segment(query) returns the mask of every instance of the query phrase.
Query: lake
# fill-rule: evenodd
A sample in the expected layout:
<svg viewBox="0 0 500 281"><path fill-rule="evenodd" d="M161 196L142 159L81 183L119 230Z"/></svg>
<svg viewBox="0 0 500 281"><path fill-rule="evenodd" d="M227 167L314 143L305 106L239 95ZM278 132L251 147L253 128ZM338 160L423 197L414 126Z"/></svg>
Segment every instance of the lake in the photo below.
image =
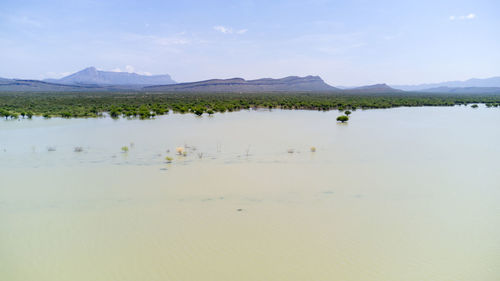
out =
<svg viewBox="0 0 500 281"><path fill-rule="evenodd" d="M12 281L53 281L222 280L378 280L383 281L420 280L498 280L500 276L500 113L496 108L455 106L354 111L348 124L336 123L339 112L256 110L202 116L172 114L151 120L75 119L44 119L0 121L0 279ZM185 147L186 156L176 155L176 147ZM172 163L166 163L166 156L173 158Z"/></svg>

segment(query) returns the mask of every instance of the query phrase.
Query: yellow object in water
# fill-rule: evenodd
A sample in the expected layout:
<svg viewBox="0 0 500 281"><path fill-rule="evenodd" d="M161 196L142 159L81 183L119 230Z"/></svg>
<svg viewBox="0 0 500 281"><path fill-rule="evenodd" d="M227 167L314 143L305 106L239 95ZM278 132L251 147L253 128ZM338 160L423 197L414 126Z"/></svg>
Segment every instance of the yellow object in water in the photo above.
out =
<svg viewBox="0 0 500 281"><path fill-rule="evenodd" d="M184 148L182 147L177 147L176 150L177 154L182 155L184 152Z"/></svg>

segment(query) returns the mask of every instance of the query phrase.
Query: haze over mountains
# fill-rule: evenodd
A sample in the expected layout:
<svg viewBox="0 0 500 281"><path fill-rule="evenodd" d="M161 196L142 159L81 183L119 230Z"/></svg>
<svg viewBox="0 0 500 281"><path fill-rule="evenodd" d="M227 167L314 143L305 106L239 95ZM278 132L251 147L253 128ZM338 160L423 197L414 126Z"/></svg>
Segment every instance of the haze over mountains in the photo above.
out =
<svg viewBox="0 0 500 281"><path fill-rule="evenodd" d="M490 78L486 78L482 79L474 78L464 81L449 81L445 82L424 84L414 85L391 85L392 88L398 89L406 91L421 91L423 90L428 91L437 90L441 89L441 91L445 90L448 91L453 88L472 88L470 87L478 88L476 87L485 88L500 87L500 77L492 77Z"/></svg>
<svg viewBox="0 0 500 281"><path fill-rule="evenodd" d="M351 92L376 93L391 93L404 92L401 90L395 89L391 87L386 84L373 84L375 85L371 85L358 87L346 89L342 90L345 92Z"/></svg>
<svg viewBox="0 0 500 281"><path fill-rule="evenodd" d="M267 78L251 80L246 80L241 78L221 79L213 79L201 81L184 83L176 83L169 74L159 75L142 75L135 73L103 71L98 70L93 66L59 79L31 80L0 78L0 91L36 91L40 92L47 91L73 92L78 91L136 91L159 92L269 92L317 92L377 94L404 93L403 91L430 93L475 94L500 94L500 77L495 77L484 79L470 79L466 81L454 81L430 84L389 86L385 84L378 84L352 88L334 87L327 84L318 76L309 76L303 77L293 76L277 79Z"/></svg>
<svg viewBox="0 0 500 281"><path fill-rule="evenodd" d="M89 67L80 71L60 79L46 79L43 81L48 82L61 84L80 85L140 85L144 86L149 85L163 85L176 83L168 74L162 75L141 75L134 73L122 72L102 71L98 70L94 67Z"/></svg>
<svg viewBox="0 0 500 281"><path fill-rule="evenodd" d="M69 85L52 83L36 80L32 80L10 79L0 78L0 92L49 92L51 91L56 92L79 91L96 91L104 89L98 86L89 86Z"/></svg>
<svg viewBox="0 0 500 281"><path fill-rule="evenodd" d="M304 77L291 76L279 79L274 79L268 78L252 80L245 80L241 78L223 79L214 79L196 82L174 84L170 85L154 86L145 87L144 90L151 91L169 91L184 92L188 91L199 92L263 92L267 91L271 92L280 91L316 91L320 92L331 91L339 91L341 90L327 84L318 76L308 76Z"/></svg>

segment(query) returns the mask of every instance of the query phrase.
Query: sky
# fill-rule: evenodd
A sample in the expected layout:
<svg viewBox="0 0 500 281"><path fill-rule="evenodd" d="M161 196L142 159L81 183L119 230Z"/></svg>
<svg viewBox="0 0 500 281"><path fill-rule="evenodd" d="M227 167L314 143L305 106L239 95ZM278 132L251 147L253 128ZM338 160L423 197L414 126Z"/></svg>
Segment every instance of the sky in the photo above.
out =
<svg viewBox="0 0 500 281"><path fill-rule="evenodd" d="M241 77L247 79L318 75L331 85L355 86L378 83L399 84L415 84L500 76L500 0L450 1L360 1L296 0L280 1L241 0L237 1L139 1L115 0L43 1L0 0L0 77L31 79L59 78L90 66L101 70L134 72L142 74L170 74L175 81L184 82L218 78Z"/></svg>

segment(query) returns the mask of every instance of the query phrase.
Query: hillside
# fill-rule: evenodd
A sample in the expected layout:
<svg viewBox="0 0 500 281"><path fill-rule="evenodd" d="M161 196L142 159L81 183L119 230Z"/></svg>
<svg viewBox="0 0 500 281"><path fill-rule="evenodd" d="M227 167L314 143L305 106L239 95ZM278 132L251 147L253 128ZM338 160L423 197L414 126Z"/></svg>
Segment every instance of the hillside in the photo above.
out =
<svg viewBox="0 0 500 281"><path fill-rule="evenodd" d="M429 90L443 88L469 88L478 87L483 88L500 87L500 77L491 77L482 79L474 78L463 81L451 81L436 83L430 83L415 85L391 85L392 88L408 91L424 91L428 92Z"/></svg>
<svg viewBox="0 0 500 281"><path fill-rule="evenodd" d="M340 90L327 84L318 76L308 76L304 77L291 76L279 79L274 79L268 78L253 80L245 80L241 78L223 79L214 79L196 82L184 83L169 85L154 86L144 87L143 89L147 91L180 92L279 92L288 91L293 92L326 91L338 91Z"/></svg>
<svg viewBox="0 0 500 281"><path fill-rule="evenodd" d="M344 92L351 93L400 93L404 91L396 89L395 89L385 84L373 84L375 85L371 85L353 88L343 90Z"/></svg>
<svg viewBox="0 0 500 281"><path fill-rule="evenodd" d="M0 77L0 92L7 92L11 91L15 92L22 91L30 91L34 92L43 91L52 91L56 92L71 91L82 91L101 90L105 90L98 87L71 85L67 85L51 83L42 81L34 80L7 79L6 79Z"/></svg>
<svg viewBox="0 0 500 281"><path fill-rule="evenodd" d="M90 67L60 79L47 79L43 81L47 82L60 84L79 85L97 85L101 86L118 85L139 85L143 86L150 85L163 85L176 83L168 74L162 75L140 75L135 73L103 71L98 70L94 67Z"/></svg>
<svg viewBox="0 0 500 281"><path fill-rule="evenodd" d="M420 92L433 93L439 93L460 94L500 94L500 87L439 87L437 88L432 88L423 90Z"/></svg>

